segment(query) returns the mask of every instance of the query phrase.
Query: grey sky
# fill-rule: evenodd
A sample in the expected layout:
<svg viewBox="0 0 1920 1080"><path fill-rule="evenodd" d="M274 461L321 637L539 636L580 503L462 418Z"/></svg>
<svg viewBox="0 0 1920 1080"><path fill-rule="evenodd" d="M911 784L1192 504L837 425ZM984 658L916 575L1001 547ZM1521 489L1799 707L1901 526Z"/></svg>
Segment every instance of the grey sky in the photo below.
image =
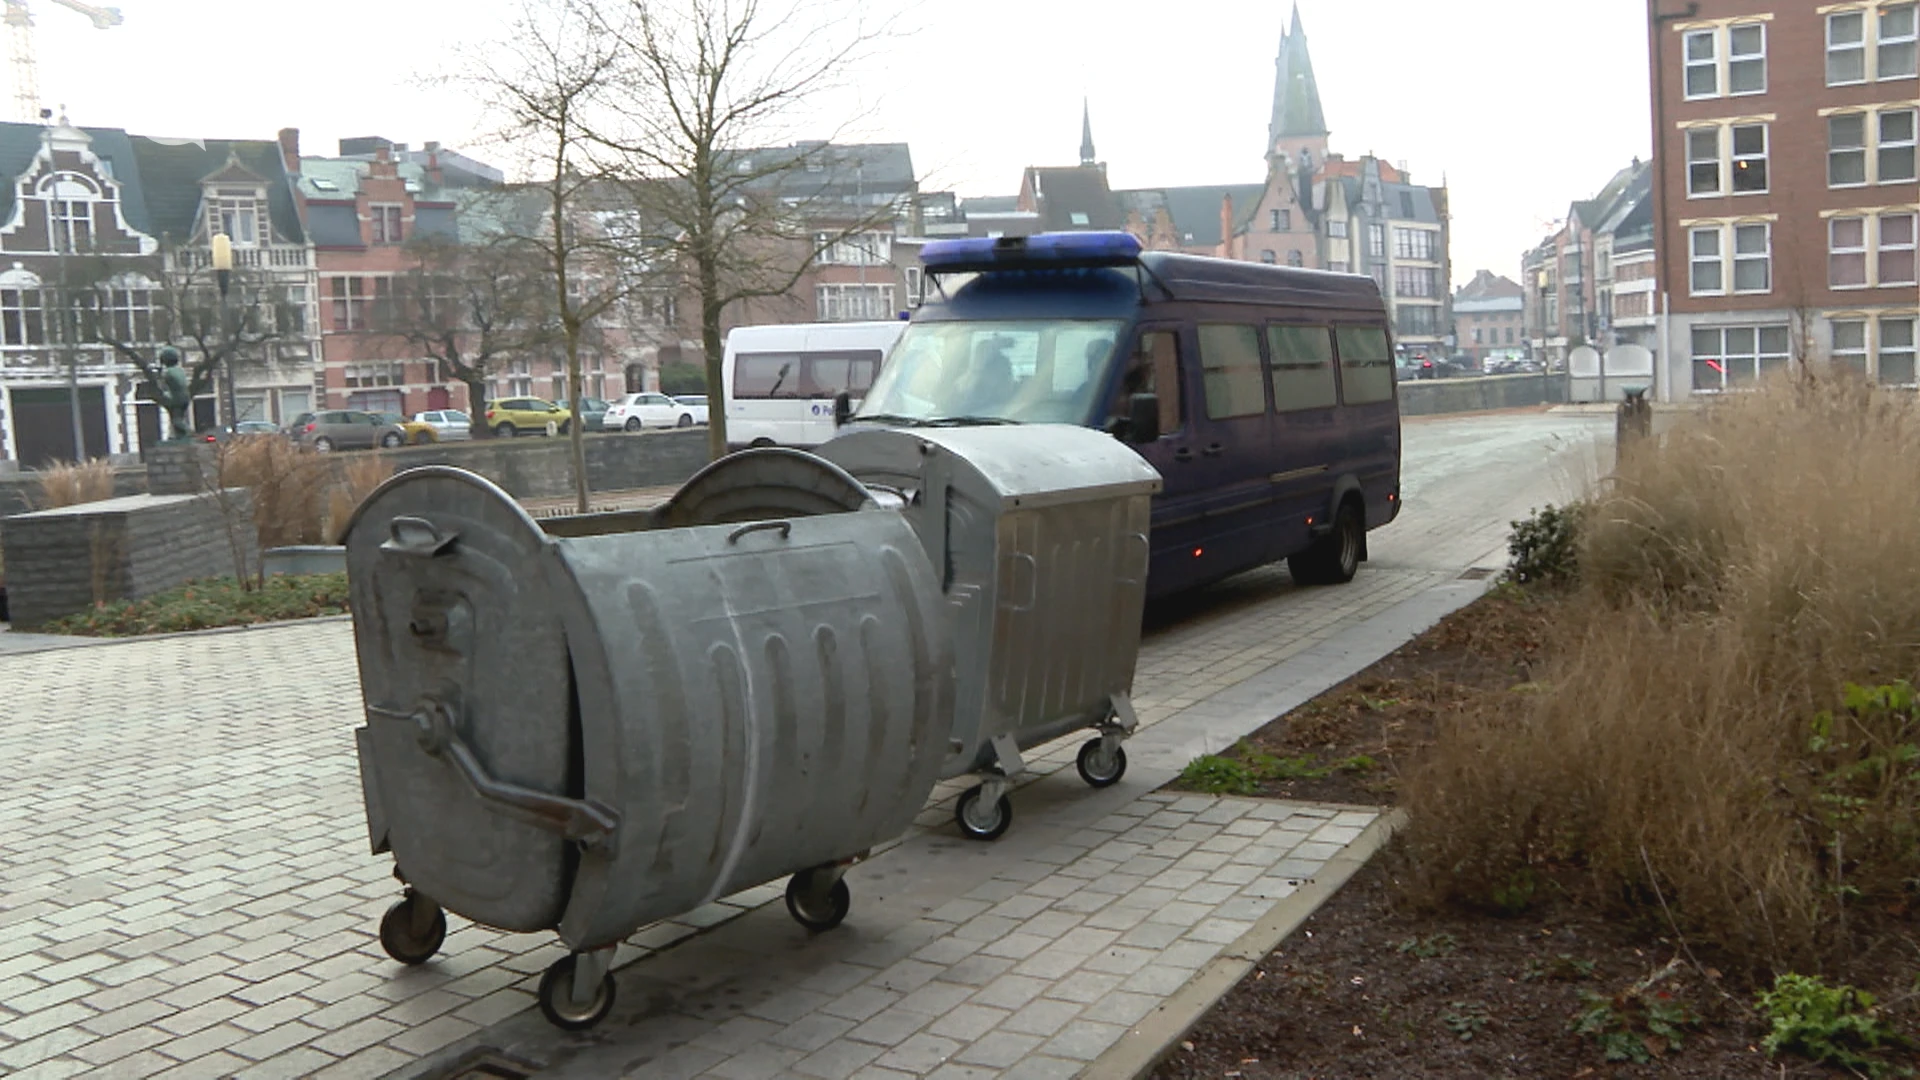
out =
<svg viewBox="0 0 1920 1080"><path fill-rule="evenodd" d="M1090 99L1097 147L1116 187L1260 181L1277 43L1291 11L1285 0L1193 0L1148 6L1061 0L925 0L903 17L909 33L878 45L841 91L819 101L820 123L801 126L831 133L838 113L862 115L842 136L908 141L929 186L974 194L1011 194L1025 166L1076 161L1082 95ZM1650 144L1643 2L1629 0L1300 0L1335 151L1405 162L1420 183L1450 183L1456 283L1483 267L1515 277L1520 256L1576 198L1586 197ZM248 0L117 0L126 24L105 32L47 0L34 0L41 98L67 106L74 122L158 135L270 138L281 126L299 126L307 153L329 153L340 136L379 134L416 145L431 138L460 148L475 144L482 120L461 95L420 85L414 76L441 67L443 44L497 34L511 5L503 0L334 0L323 9ZM873 10L910 0L868 0Z"/></svg>

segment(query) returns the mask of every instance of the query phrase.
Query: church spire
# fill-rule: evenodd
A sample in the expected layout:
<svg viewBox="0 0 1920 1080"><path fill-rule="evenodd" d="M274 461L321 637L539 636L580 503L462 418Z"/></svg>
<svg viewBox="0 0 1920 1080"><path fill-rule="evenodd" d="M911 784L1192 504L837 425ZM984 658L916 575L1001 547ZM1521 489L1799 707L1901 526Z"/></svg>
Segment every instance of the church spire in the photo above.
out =
<svg viewBox="0 0 1920 1080"><path fill-rule="evenodd" d="M1297 2L1293 7L1290 28L1282 37L1276 63L1276 79L1269 135L1269 154L1285 139L1324 138L1328 133Z"/></svg>
<svg viewBox="0 0 1920 1080"><path fill-rule="evenodd" d="M1090 112L1087 99L1083 98L1083 126L1082 141L1080 149L1080 164L1084 167L1089 167L1096 164L1096 154L1090 124Z"/></svg>

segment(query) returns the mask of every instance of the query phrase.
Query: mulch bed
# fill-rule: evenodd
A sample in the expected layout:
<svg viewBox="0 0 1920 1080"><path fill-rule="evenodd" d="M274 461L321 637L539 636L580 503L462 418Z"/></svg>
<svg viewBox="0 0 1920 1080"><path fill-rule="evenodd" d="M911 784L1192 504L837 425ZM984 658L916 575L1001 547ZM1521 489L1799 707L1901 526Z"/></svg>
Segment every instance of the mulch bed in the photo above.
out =
<svg viewBox="0 0 1920 1080"><path fill-rule="evenodd" d="M1159 1080L1292 1080L1375 1077L1806 1077L1855 1075L1788 1056L1772 1061L1760 1050L1765 1024L1751 1006L1756 985L1713 968L1714 957L1688 953L1656 925L1617 920L1563 899L1548 900L1515 917L1416 909L1396 893L1390 856L1375 859L1220 1002L1152 1075ZM1243 761L1282 759L1318 765L1327 775L1261 779L1258 796L1375 805L1394 803L1399 773L1432 742L1437 718L1479 695L1511 692L1538 671L1555 598L1502 587L1347 682L1271 723L1226 756ZM1911 950L1853 978L1880 995L1910 1035L1920 1009ZM1651 1062L1609 1062L1598 1040L1571 1030L1577 1020L1603 1004L1628 1022L1622 1031L1648 1049ZM1685 1019L1678 1048L1649 1034L1648 1010ZM1357 759L1372 763L1366 768L1338 768Z"/></svg>

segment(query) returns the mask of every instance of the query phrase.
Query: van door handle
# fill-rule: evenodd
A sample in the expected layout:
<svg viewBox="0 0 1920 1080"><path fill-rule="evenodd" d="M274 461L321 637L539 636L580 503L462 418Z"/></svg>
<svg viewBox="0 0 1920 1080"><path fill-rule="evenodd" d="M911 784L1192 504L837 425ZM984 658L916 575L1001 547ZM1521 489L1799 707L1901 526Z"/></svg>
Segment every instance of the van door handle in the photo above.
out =
<svg viewBox="0 0 1920 1080"><path fill-rule="evenodd" d="M1173 453L1173 459L1177 462L1188 462L1192 461L1194 457L1193 452L1188 448L1183 446L1176 449Z"/></svg>
<svg viewBox="0 0 1920 1080"><path fill-rule="evenodd" d="M1223 454L1225 447L1221 444L1215 443L1207 446L1202 452L1205 456L1216 457Z"/></svg>

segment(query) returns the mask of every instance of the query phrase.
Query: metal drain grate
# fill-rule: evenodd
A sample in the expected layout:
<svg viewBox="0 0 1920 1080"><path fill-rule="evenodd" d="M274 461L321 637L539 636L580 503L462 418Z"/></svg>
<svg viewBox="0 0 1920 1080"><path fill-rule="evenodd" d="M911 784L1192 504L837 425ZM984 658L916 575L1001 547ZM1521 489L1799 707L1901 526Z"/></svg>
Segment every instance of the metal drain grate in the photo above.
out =
<svg viewBox="0 0 1920 1080"><path fill-rule="evenodd" d="M1484 580L1494 575L1496 571L1490 568L1476 567L1467 570L1459 576L1459 580Z"/></svg>
<svg viewBox="0 0 1920 1080"><path fill-rule="evenodd" d="M536 1074L533 1067L513 1061L492 1051L478 1051L464 1057L444 1073L439 1075L435 1080L528 1080Z"/></svg>

